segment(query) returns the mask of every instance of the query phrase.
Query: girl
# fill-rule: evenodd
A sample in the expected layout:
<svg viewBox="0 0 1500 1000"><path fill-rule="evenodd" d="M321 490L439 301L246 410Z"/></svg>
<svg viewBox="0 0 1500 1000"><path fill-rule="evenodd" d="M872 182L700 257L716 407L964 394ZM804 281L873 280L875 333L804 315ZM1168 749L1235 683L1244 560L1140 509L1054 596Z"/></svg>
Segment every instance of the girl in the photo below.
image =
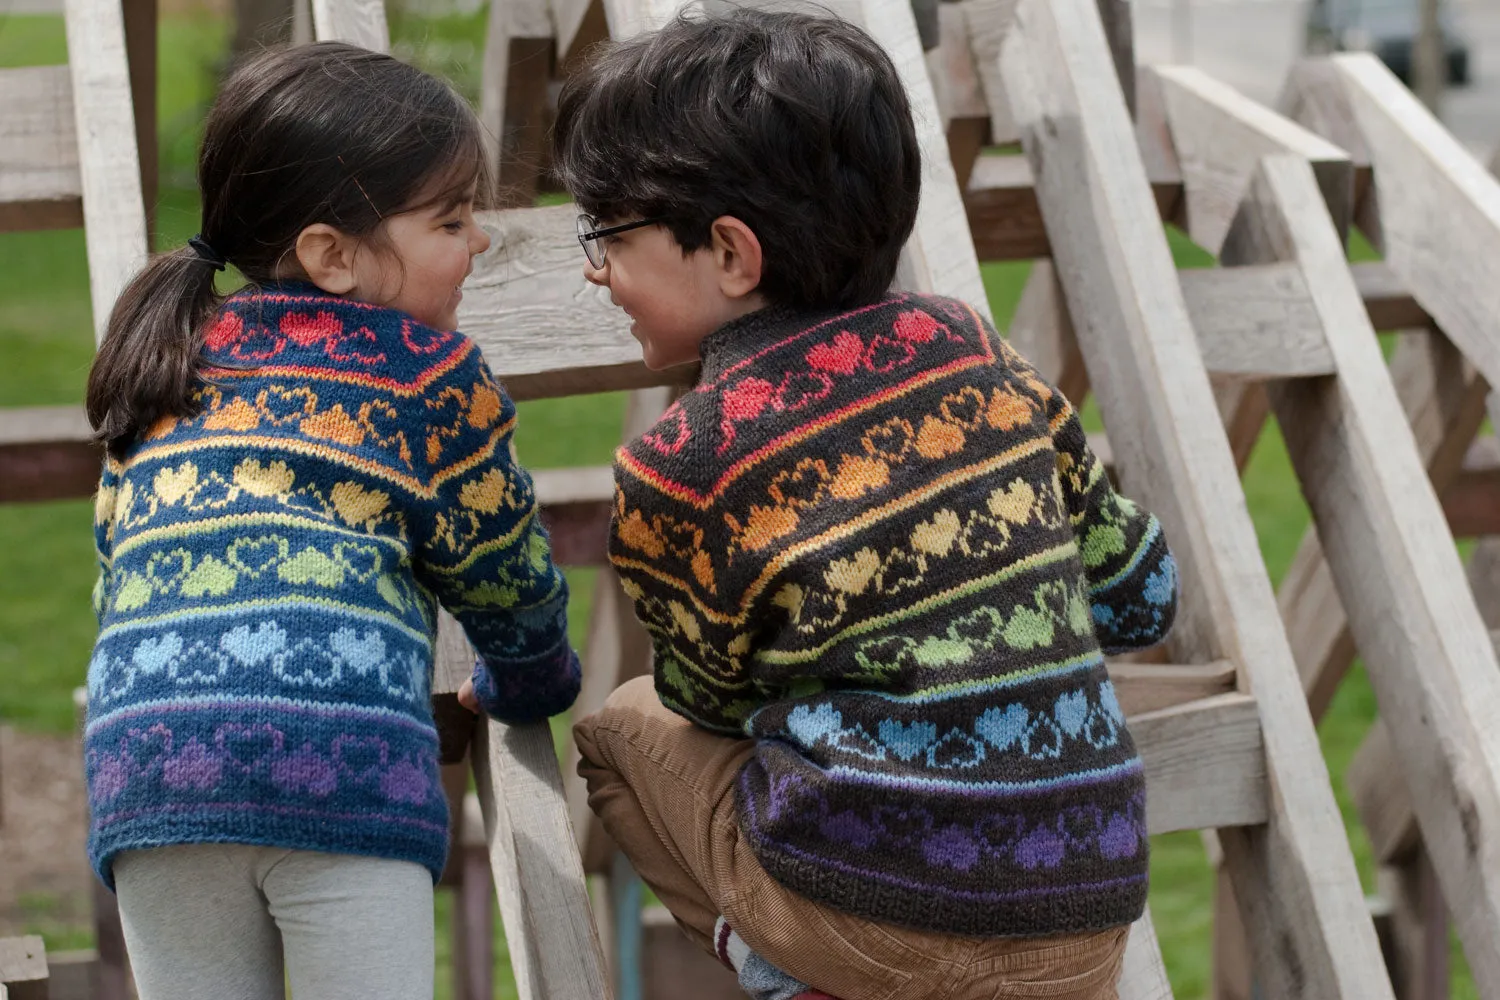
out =
<svg viewBox="0 0 1500 1000"><path fill-rule="evenodd" d="M477 118L448 86L387 56L332 42L260 55L228 79L208 118L199 164L204 226L188 247L157 257L121 294L88 384L88 416L109 453L95 508L101 576L94 600L102 627L88 671L87 774L92 814L90 858L101 880L117 891L128 949L142 1000L281 998L285 981L300 1000L431 997L433 965L432 885L444 866L448 822L429 698L437 604L452 610L481 655L463 699L508 722L539 720L568 708L579 689L579 664L566 639L566 584L552 562L529 477L509 456L516 413L471 341L454 330L462 283L490 241L472 214L488 180ZM213 277L231 263L249 280L245 289L221 301Z"/></svg>

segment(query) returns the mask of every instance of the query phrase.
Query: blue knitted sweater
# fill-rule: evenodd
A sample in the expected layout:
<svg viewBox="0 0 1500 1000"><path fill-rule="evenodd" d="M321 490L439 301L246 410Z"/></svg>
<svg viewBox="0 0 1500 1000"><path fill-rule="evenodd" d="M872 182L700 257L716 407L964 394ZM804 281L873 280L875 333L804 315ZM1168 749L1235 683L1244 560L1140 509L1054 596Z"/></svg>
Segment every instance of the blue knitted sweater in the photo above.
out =
<svg viewBox="0 0 1500 1000"><path fill-rule="evenodd" d="M111 861L122 850L186 843L232 842L411 860L441 873L448 844L448 808L439 782L437 737L429 701L438 603L452 610L481 655L473 679L485 710L506 722L539 720L568 708L578 691L580 666L566 639L567 585L553 563L529 476L510 457L516 410L490 374L476 345L461 334L426 328L400 312L322 294L307 284L244 291L229 300L206 335L204 380L194 396L197 416L161 421L119 461L108 461L96 500L96 535L101 571L94 601L101 629L89 667L85 755L92 820L88 853L99 876L112 888Z"/></svg>

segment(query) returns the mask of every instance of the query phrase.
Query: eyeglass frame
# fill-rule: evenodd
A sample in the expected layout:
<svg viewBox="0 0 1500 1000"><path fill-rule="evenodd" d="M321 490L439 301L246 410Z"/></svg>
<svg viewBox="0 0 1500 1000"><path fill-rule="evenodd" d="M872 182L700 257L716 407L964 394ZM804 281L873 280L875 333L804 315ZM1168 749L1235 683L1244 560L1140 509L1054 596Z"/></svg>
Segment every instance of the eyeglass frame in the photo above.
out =
<svg viewBox="0 0 1500 1000"><path fill-rule="evenodd" d="M647 218L628 223L602 228L585 230L583 226L598 226L598 219L588 214L579 214L576 219L577 237L589 263L597 270L604 266L607 250L604 244L598 243L599 259L596 263L589 249L589 243L610 236L636 229L659 224L666 221L666 217L661 216Z"/></svg>

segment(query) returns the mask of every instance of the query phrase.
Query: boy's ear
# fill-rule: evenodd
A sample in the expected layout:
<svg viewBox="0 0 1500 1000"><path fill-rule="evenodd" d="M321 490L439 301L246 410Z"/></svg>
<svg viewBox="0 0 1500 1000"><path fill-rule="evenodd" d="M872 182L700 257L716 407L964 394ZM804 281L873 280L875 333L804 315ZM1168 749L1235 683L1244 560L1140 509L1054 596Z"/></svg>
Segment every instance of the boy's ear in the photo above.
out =
<svg viewBox="0 0 1500 1000"><path fill-rule="evenodd" d="M756 291L761 281L763 266L762 250L758 238L748 225L733 216L721 216L711 223L712 246L721 290L729 298L741 298Z"/></svg>
<svg viewBox="0 0 1500 1000"><path fill-rule="evenodd" d="M331 226L321 222L305 227L299 234L295 244L295 254L304 273L312 283L329 294L344 295L354 289L356 282L354 267L355 240Z"/></svg>

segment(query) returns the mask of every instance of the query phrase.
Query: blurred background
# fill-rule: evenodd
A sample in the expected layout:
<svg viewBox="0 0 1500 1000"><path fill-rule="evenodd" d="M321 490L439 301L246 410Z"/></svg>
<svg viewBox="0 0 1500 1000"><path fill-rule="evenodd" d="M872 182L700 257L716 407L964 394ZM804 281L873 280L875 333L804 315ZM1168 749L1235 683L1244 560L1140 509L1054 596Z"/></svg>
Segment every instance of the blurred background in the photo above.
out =
<svg viewBox="0 0 1500 1000"><path fill-rule="evenodd" d="M84 859L84 802L71 692L82 683L95 628L88 597L94 580L90 502L0 505L0 795L0 935L41 933L51 951L90 947L90 875ZM1291 65L1304 53L1350 49L1373 51L1419 91L1461 141L1485 162L1500 139L1500 0L1378 0L1133 0L1137 61L1196 65L1255 99L1274 106ZM194 164L204 114L219 79L237 52L290 40L300 29L287 0L160 0L158 69L159 193L155 208L158 250L180 244L198 228ZM93 347L86 262L81 231L0 233L0 407L80 403ZM1176 995L1187 1000L1209 995L1213 878L1197 833L1155 839L1151 903ZM486 0L387 0L394 54L450 79L471 100L477 98L487 10ZM605 464L619 440L625 397L612 394L522 404L518 445L522 460L540 467ZM1284 574L1309 517L1273 425L1259 442L1244 485L1273 584ZM1367 890L1375 886L1370 853L1342 784L1342 775L1375 710L1369 687L1357 668L1320 728L1324 750ZM0 0L0 66L44 65L67 61L60 0ZM998 321L1011 316L1029 264L985 265L986 286ZM1441 79L1413 80L1413 51L1425 4L1441 29ZM592 588L590 571L572 573L575 643L583 644ZM1181 267L1212 265L1213 259L1170 228L1167 234ZM1477 997L1455 944L1452 997ZM447 969L449 899L439 901L439 968ZM497 950L498 996L514 996L502 941ZM439 997L448 996L449 976L437 975ZM1371 254L1356 238L1353 256Z"/></svg>

